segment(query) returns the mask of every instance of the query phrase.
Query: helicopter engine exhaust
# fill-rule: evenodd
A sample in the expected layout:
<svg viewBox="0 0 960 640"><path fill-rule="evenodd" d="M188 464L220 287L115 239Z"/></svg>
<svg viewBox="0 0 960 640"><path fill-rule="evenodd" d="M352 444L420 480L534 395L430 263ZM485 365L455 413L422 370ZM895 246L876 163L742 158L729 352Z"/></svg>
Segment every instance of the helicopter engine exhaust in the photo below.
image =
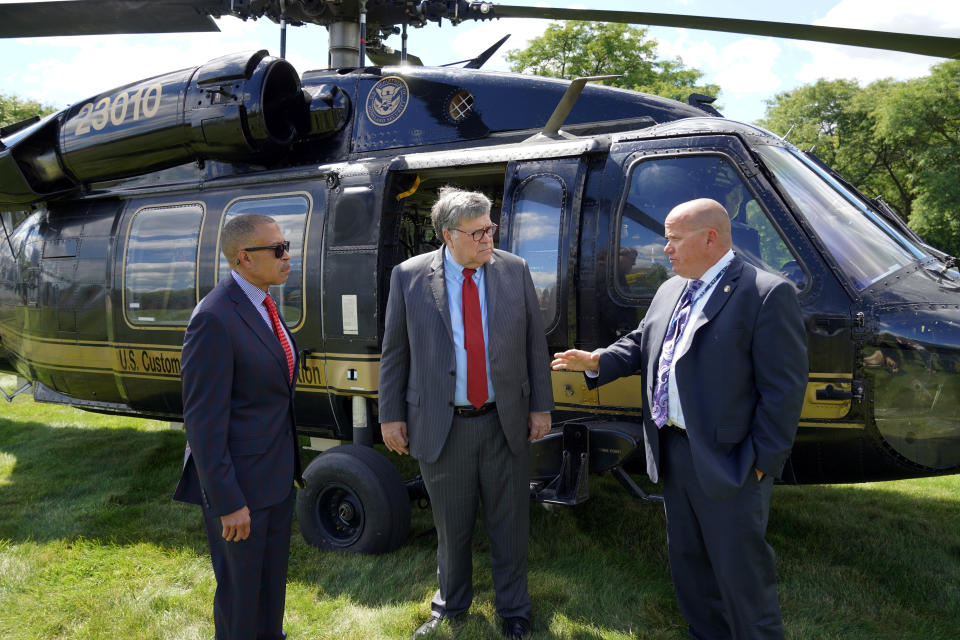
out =
<svg viewBox="0 0 960 640"><path fill-rule="evenodd" d="M52 117L12 134L0 148L0 202L14 204L29 204L88 183L130 177L201 159L268 164L283 154L298 135L316 133L310 119L311 95L302 90L298 73L287 61L269 56L265 50L221 57L198 67L169 73L115 89L74 105Z"/></svg>

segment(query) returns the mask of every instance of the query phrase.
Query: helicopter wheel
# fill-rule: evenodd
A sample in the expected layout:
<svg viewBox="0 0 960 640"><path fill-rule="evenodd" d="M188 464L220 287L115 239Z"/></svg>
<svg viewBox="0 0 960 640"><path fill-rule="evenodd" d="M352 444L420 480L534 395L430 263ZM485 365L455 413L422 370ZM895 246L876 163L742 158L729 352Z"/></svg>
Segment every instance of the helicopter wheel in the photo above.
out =
<svg viewBox="0 0 960 640"><path fill-rule="evenodd" d="M388 552L399 548L406 540L410 524L410 505L406 487L399 472L384 456L370 448L358 445L342 445L323 453L312 461L303 474L307 487L297 493L297 515L301 533L307 543L323 550L372 554Z"/></svg>

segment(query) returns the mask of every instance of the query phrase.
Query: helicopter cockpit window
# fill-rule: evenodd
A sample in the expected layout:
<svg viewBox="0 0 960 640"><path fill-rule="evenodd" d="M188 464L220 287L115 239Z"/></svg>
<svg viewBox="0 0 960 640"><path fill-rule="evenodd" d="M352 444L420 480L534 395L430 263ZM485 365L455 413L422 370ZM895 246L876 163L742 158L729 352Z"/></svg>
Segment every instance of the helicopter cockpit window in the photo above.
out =
<svg viewBox="0 0 960 640"><path fill-rule="evenodd" d="M653 296L659 286L672 275L671 265L665 253L664 221L672 208L681 203L696 198L712 198L724 205L731 217L733 248L738 255L751 264L787 278L799 289L805 288L808 278L738 171L728 159L722 156L704 154L638 161L632 168L629 191L621 213L618 229L617 259L614 264L615 287L619 294L628 298L648 298Z"/></svg>
<svg viewBox="0 0 960 640"><path fill-rule="evenodd" d="M196 303L196 284L197 250L203 211L199 205L181 205L141 209L136 213L131 223L124 261L124 310L128 323L141 326L185 326Z"/></svg>
<svg viewBox="0 0 960 640"><path fill-rule="evenodd" d="M303 316L303 254L307 217L311 202L305 195L297 194L273 197L244 199L233 202L228 208L221 223L221 228L234 216L241 214L255 213L269 216L275 220L284 236L290 243L290 273L285 284L270 287L270 294L278 303L285 322L290 328L299 324ZM219 253L218 280L229 275L230 268L222 254Z"/></svg>
<svg viewBox="0 0 960 640"><path fill-rule="evenodd" d="M509 251L522 257L527 261L539 302L545 329L550 329L557 315L559 275L558 265L561 222L565 196L563 183L557 177L542 175L532 177L518 188L513 208L511 223Z"/></svg>
<svg viewBox="0 0 960 640"><path fill-rule="evenodd" d="M787 149L770 146L758 146L757 150L776 177L780 184L858 290L862 290L874 282L915 261L915 257L904 244L902 236L895 237L856 207L841 191L842 187L829 184Z"/></svg>

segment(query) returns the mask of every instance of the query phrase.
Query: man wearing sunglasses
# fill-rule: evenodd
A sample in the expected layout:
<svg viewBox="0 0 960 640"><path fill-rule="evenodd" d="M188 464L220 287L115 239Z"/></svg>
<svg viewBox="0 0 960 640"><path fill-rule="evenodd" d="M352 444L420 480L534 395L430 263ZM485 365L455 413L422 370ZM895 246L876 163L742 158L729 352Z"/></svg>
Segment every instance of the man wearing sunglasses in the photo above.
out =
<svg viewBox="0 0 960 640"><path fill-rule="evenodd" d="M221 231L221 248L232 269L196 307L185 332L181 369L183 390L184 420L188 441L182 474L174 498L201 505L217 584L214 600L214 621L217 640L260 640L285 638L282 626L295 484L303 486L294 419L294 394L297 366L296 345L267 289L285 283L289 274L289 246L277 224L267 216L246 214L233 217Z"/></svg>
<svg viewBox="0 0 960 640"><path fill-rule="evenodd" d="M527 547L529 528L530 441L547 435L553 403L546 343L538 300L525 260L494 248L495 225L490 220L491 201L483 194L443 188L432 210L433 227L444 242L442 249L411 258L393 269L387 308L379 378L379 416L384 443L390 450L417 458L431 502L438 539L437 559L439 588L432 601L433 616L416 630L413 637L428 636L466 611L472 602L472 537L479 504L483 505L484 522L490 542L496 608L507 638L525 638L530 632L531 604L527 588Z"/></svg>

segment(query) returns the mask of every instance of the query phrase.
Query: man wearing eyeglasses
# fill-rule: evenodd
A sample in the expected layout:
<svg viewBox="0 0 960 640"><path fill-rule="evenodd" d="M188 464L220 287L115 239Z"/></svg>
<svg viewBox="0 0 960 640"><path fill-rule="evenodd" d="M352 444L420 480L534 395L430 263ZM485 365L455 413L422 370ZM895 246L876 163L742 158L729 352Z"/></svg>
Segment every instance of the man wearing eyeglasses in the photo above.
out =
<svg viewBox="0 0 960 640"><path fill-rule="evenodd" d="M432 224L445 243L439 250L411 258L393 269L387 308L379 378L379 417L384 442L391 451L416 457L431 501L438 538L437 560L439 588L432 601L432 618L415 630L414 637L426 636L466 611L472 602L472 536L479 504L483 505L484 522L490 541L496 609L508 638L525 638L530 632L531 604L527 588L527 543L529 532L529 444L549 432L553 404L546 343L538 301L526 261L494 248L495 225L490 220L491 201L483 194L445 187L432 210Z"/></svg>
<svg viewBox="0 0 960 640"><path fill-rule="evenodd" d="M277 224L267 216L248 214L234 216L221 231L221 248L232 270L195 308L185 334L181 367L185 426L188 440L182 474L174 498L201 505L217 584L214 600L215 633L218 640L286 638L282 629L294 488L302 484L293 405L297 366L296 345L267 290L270 286L284 284L289 274L289 245Z"/></svg>

